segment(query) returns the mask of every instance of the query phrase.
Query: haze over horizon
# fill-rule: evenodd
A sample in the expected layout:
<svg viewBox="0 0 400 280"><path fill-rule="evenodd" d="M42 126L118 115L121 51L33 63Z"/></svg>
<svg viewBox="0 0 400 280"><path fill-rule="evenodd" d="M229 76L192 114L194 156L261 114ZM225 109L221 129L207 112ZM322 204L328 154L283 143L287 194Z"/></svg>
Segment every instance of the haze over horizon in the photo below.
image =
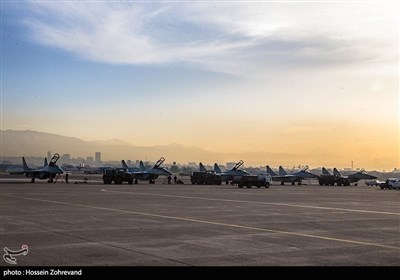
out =
<svg viewBox="0 0 400 280"><path fill-rule="evenodd" d="M327 155L340 162L356 161L358 165L370 168L389 169L400 167L399 144L399 3L395 2L203 2L169 2L165 3L133 2L10 2L1 2L2 75L1 94L1 130L32 130L76 137L86 141L118 139L137 146L167 145L173 143L198 147L216 153L268 152L307 155L321 155L321 163Z"/></svg>
<svg viewBox="0 0 400 280"><path fill-rule="evenodd" d="M277 168L280 164L286 168L300 168L306 166L310 168L319 168L323 167L330 168L336 167L340 169L345 169L350 168L354 170L363 168L372 171L384 171L397 169L399 168L384 164L389 160L381 158L377 165L375 159L364 162L359 161L357 157L351 159L351 161L344 157L336 156L332 153L324 154L322 158L320 153L310 154L302 154L271 152L266 151L250 152L225 152L227 153L209 151L203 148L194 146L187 146L177 143L172 143L163 145L147 146L139 146L133 145L119 139L87 141L74 137L30 130L0 130L2 145L1 156L8 160L13 157L38 157L43 158L49 151L53 153L66 154L70 157L75 159L80 158L92 157L97 152L101 152L101 157L103 162L115 161L119 162L122 159L135 161L140 160L154 162L162 156L166 159L166 164L176 162L179 164L186 164L190 162L201 163L212 166L215 163L224 165L228 162L237 162L244 159L244 167L260 167L268 165ZM19 163L20 159L16 162L13 158L13 164Z"/></svg>

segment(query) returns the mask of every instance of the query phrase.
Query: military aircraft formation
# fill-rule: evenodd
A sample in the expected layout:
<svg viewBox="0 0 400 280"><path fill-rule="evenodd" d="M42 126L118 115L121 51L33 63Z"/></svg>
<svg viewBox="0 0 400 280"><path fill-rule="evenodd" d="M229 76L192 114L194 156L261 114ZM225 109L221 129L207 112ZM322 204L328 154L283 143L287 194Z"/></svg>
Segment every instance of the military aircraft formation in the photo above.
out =
<svg viewBox="0 0 400 280"><path fill-rule="evenodd" d="M347 175L342 175L335 167L332 175L322 166L322 175L318 175L308 172L308 166L297 172L289 174L280 165L278 175L267 165L266 168L266 173L272 177L272 181L280 182L281 186L287 183L301 185L303 180L313 179L317 179L320 185L327 185L350 186L353 182L356 186L359 180L366 179L377 179L377 177L367 174L363 169L353 174ZM35 169L29 168L24 157L22 158L23 166L23 171L10 172L10 174L25 174L26 177L31 178L31 182L34 183L36 178L42 180L47 179L49 183L53 183L56 176L64 173L63 169L55 164L61 156L56 152L48 165L46 157L42 168ZM135 179L135 183L138 183L138 180L147 181L151 184L154 184L156 179L160 176L169 176L173 175L170 171L161 166L165 160L162 156L152 168L146 168L142 160L137 167L129 167L124 160L121 161L123 170L131 175ZM238 177L250 175L246 170L238 169L245 163L241 159L234 167L229 170L223 172L216 162L214 165L214 170L207 170L200 161L199 166L200 172L212 172L220 176L222 181L228 183Z"/></svg>

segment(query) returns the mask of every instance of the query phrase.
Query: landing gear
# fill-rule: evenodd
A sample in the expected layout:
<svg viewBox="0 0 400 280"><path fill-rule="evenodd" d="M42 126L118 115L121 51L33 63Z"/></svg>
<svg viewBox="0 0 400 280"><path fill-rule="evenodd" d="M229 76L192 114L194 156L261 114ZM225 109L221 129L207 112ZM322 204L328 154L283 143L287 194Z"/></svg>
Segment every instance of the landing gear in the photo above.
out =
<svg viewBox="0 0 400 280"><path fill-rule="evenodd" d="M35 178L31 178L31 183L35 183Z"/></svg>

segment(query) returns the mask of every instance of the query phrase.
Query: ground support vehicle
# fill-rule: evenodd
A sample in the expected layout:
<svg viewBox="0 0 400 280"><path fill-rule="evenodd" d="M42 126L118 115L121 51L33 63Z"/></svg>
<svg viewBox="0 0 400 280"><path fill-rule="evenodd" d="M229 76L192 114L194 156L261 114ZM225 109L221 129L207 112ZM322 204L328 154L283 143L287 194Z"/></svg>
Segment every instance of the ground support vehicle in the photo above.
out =
<svg viewBox="0 0 400 280"><path fill-rule="evenodd" d="M336 176L332 175L321 175L318 179L319 185L322 186L322 185L327 186L334 186L335 184L338 186L350 186L350 181L346 178Z"/></svg>
<svg viewBox="0 0 400 280"><path fill-rule="evenodd" d="M382 183L379 185L381 189L400 189L400 179L398 178L389 178L383 183Z"/></svg>
<svg viewBox="0 0 400 280"><path fill-rule="evenodd" d="M190 179L191 183L193 184L204 185L202 184L209 185L221 185L222 181L221 176L217 174L214 172L206 171L208 172L202 171L198 171L196 172L192 172Z"/></svg>
<svg viewBox="0 0 400 280"><path fill-rule="evenodd" d="M133 184L134 179L132 174L123 169L117 168L115 169L109 169L104 171L102 179L103 179L104 184L110 184L113 182L116 184L121 184L124 182L128 182L128 184Z"/></svg>
<svg viewBox="0 0 400 280"><path fill-rule="evenodd" d="M262 174L263 175L249 175L239 176L235 177L231 184L236 185L240 188L242 188L245 186L248 188L252 188L250 187L255 186L258 188L262 187L269 188L271 184L272 180L271 176L267 174L266 175Z"/></svg>

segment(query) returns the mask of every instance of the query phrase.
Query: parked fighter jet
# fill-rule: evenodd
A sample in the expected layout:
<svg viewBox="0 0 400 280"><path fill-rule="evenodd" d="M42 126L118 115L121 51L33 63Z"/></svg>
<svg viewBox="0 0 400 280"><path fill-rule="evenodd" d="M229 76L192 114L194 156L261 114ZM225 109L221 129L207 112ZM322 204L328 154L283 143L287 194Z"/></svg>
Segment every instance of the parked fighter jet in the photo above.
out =
<svg viewBox="0 0 400 280"><path fill-rule="evenodd" d="M247 171L238 169L238 168L244 164L243 160L240 160L232 169L224 172L223 173L217 164L216 162L214 165L214 169L215 173L220 175L222 179L222 181L225 181L227 185L228 184L230 180L231 181L235 179L235 177L240 177L246 175L250 175Z"/></svg>
<svg viewBox="0 0 400 280"><path fill-rule="evenodd" d="M377 179L377 177L372 175L367 174L365 170L363 169L353 174L347 175L342 175L335 167L334 170L334 175L345 180L346 179L348 180L349 184L354 183L356 183L353 185L357 186L358 185L358 181L362 179L369 179L367 180Z"/></svg>
<svg viewBox="0 0 400 280"><path fill-rule="evenodd" d="M273 181L276 181L281 182L281 185L284 185L285 182L288 182L295 186L296 181L300 186L302 182L302 180L307 179L318 178L318 176L307 171L308 167L303 168L301 171L295 173L289 174L284 170L282 166L279 166L279 175L278 175L267 165L266 170L267 168L267 173L271 176Z"/></svg>
<svg viewBox="0 0 400 280"><path fill-rule="evenodd" d="M44 179L48 179L48 183L52 183L54 178L59 174L63 174L63 171L56 163L60 156L57 152L56 154L54 154L48 165L46 165L47 161L47 158L45 161L45 166L41 168L37 169L35 169L29 168L26 162L24 157L22 158L23 164L23 169L22 171L12 172L9 174L25 174L26 177L31 178L31 183L34 183L36 178L43 180Z"/></svg>
<svg viewBox="0 0 400 280"><path fill-rule="evenodd" d="M152 168L146 169L142 161L140 161L140 167L138 171L129 172L134 176L135 180L135 184L137 184L139 179L140 180L149 180L149 184L154 184L156 179L160 176L168 176L173 175L172 173L165 168L160 167L161 165L165 160L162 156Z"/></svg>

